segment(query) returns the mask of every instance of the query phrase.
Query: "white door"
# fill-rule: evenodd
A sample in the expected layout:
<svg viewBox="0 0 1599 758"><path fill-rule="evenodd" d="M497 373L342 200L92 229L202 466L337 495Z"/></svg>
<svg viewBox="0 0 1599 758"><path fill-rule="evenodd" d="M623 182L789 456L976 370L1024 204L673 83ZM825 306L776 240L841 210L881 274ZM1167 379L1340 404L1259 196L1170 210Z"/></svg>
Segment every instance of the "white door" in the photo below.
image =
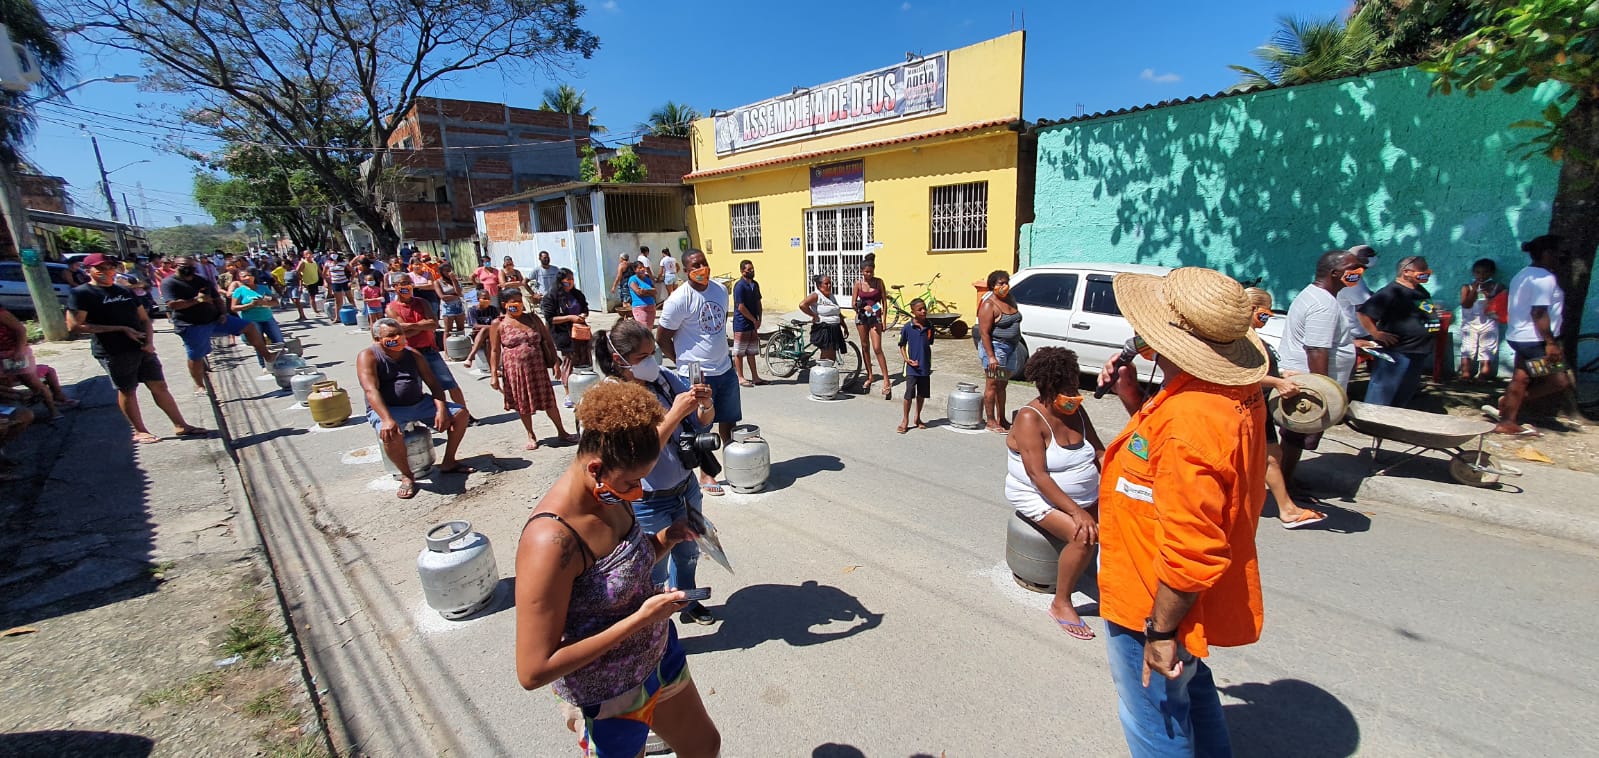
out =
<svg viewBox="0 0 1599 758"><path fill-rule="evenodd" d="M874 206L870 204L805 210L806 280L807 293L814 288L814 277L825 274L831 277L834 284L835 297L842 307L852 307L853 284L860 277L860 266L874 239Z"/></svg>
<svg viewBox="0 0 1599 758"><path fill-rule="evenodd" d="M1082 369L1088 371L1092 367L1101 366L1119 354L1128 340L1133 337L1133 329L1122 314L1116 302L1113 287L1114 274L1091 273L1086 275L1081 299L1072 319L1070 334L1071 347L1078 352ZM1141 377L1149 376L1153 364L1141 358L1134 362Z"/></svg>

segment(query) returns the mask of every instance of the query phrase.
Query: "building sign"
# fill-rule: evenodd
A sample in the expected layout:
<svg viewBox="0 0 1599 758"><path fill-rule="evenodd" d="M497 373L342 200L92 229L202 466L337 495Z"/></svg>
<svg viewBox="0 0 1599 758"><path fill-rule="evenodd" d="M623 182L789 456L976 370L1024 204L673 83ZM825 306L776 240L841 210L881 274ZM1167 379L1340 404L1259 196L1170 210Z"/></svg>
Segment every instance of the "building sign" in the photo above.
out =
<svg viewBox="0 0 1599 758"><path fill-rule="evenodd" d="M883 68L741 107L714 116L716 153L720 155L830 132L859 128L889 121L943 113L945 109L947 78L947 55L941 52L924 58Z"/></svg>
<svg viewBox="0 0 1599 758"><path fill-rule="evenodd" d="M865 202L864 163L860 160L837 163L812 166L810 171L811 204L817 206Z"/></svg>

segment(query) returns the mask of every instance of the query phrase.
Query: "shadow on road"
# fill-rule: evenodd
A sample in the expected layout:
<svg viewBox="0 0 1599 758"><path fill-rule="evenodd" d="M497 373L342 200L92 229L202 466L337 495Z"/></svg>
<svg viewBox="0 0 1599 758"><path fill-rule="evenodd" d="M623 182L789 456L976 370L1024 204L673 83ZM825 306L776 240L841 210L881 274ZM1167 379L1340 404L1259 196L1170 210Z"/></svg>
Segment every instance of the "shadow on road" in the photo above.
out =
<svg viewBox="0 0 1599 758"><path fill-rule="evenodd" d="M1235 755L1243 758L1293 755L1297 758L1343 758L1357 753L1360 745L1360 728L1352 712L1332 694L1312 684L1300 680L1284 679L1267 684L1251 683L1220 687L1220 692L1245 702L1223 706Z"/></svg>
<svg viewBox="0 0 1599 758"><path fill-rule="evenodd" d="M96 756L106 758L141 758L152 753L155 740L138 735L110 732L62 730L0 734L0 755L13 756Z"/></svg>
<svg viewBox="0 0 1599 758"><path fill-rule="evenodd" d="M831 455L807 455L780 461L773 462L765 487L766 491L773 491L782 489L792 485L799 479L824 471L843 471L845 466L839 457Z"/></svg>
<svg viewBox="0 0 1599 758"><path fill-rule="evenodd" d="M714 634L683 638L682 645L689 654L753 648L767 641L781 641L795 647L809 646L846 638L880 626L883 615L870 612L858 599L838 588L808 581L800 585L761 584L745 587L732 594L715 612L721 620ZM823 631L812 631L816 626L826 626Z"/></svg>

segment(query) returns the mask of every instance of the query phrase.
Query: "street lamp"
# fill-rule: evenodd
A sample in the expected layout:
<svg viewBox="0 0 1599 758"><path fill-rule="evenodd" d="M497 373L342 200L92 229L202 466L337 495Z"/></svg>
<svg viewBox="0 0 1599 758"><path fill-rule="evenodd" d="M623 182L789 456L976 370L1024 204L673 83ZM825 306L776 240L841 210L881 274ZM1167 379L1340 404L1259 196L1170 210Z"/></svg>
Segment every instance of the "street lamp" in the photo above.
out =
<svg viewBox="0 0 1599 758"><path fill-rule="evenodd" d="M24 106L31 106L57 98L63 97L69 92L90 84L105 82L112 83L135 83L142 81L140 77L132 75L113 75L87 79L41 97L28 101Z"/></svg>

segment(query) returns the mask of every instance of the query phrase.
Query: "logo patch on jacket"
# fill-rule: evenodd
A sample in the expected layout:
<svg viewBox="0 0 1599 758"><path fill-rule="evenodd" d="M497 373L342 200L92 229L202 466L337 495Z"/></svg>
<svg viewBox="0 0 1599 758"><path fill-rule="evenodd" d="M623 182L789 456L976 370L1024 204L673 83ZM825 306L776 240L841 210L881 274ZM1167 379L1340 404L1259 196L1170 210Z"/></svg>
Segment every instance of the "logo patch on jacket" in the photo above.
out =
<svg viewBox="0 0 1599 758"><path fill-rule="evenodd" d="M1150 451L1148 441L1139 434L1135 432L1130 439L1127 448L1132 454L1146 461L1149 459Z"/></svg>

